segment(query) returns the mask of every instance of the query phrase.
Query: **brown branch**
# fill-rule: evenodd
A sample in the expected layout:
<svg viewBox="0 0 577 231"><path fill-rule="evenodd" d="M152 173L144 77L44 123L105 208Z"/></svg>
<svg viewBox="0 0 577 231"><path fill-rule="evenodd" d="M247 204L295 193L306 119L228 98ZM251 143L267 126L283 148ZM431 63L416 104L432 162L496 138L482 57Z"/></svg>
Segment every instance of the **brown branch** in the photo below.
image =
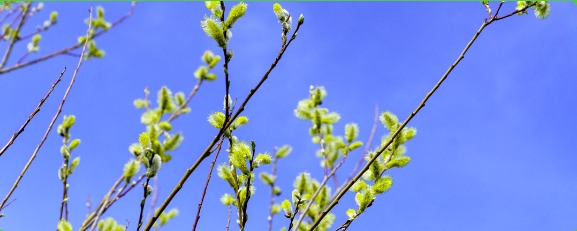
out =
<svg viewBox="0 0 577 231"><path fill-rule="evenodd" d="M188 178L203 161L206 158L210 155L210 151L224 133L224 131L230 127L231 123L235 119L243 112L246 105L250 100L263 83L268 79L269 75L276 66L282 57L285 51L293 40L296 38L296 34L303 23L299 23L293 35L287 44L283 44L279 53L267 71L259 82L250 92L232 118L222 127L214 138L211 142L195 162L190 168L186 170L184 174L172 191L159 208L159 209L147 224L144 230L149 231L152 227L154 223L160 215L180 190Z"/></svg>
<svg viewBox="0 0 577 231"><path fill-rule="evenodd" d="M229 229L230 223L232 212L231 205L229 205L228 217L227 222L226 229L224 230L228 231Z"/></svg>
<svg viewBox="0 0 577 231"><path fill-rule="evenodd" d="M14 133L7 143L0 151L0 156L11 146L16 139L24 130L28 124L33 118L40 110L41 107L46 100L54 89L56 85L60 82L62 77L65 72L65 68L60 74L57 79L52 85L49 90L46 94L40 101L40 102L34 110L29 116L28 118L20 128L17 132Z"/></svg>
<svg viewBox="0 0 577 231"><path fill-rule="evenodd" d="M338 193L335 199L329 204L327 208L323 210L316 221L312 225L309 230L314 230L319 225L321 221L328 213L339 201L355 182L359 180L362 175L369 169L372 164L388 147L392 143L402 130L411 120L425 105L427 101L436 91L452 71L459 63L463 59L465 54L486 26L490 25L493 22L510 16L518 12L523 11L537 3L532 3L519 10L517 10L510 14L499 18L497 17L492 17L489 21L485 20L473 37L468 43L457 59L448 69L432 89L426 95L422 101L417 107L398 128L389 139L376 153L353 179L342 189ZM390 160L390 156L385 164Z"/></svg>
<svg viewBox="0 0 577 231"><path fill-rule="evenodd" d="M0 69L0 74L2 74L21 68L40 62L54 57L60 55L68 53L73 50L78 48L82 46L82 42L69 47L44 56L27 62L23 63L16 64L10 67ZM93 35L90 39L94 39L99 36L108 31L112 28L123 22L126 19L131 16L136 5L136 2L132 2L131 8L129 9L128 13L113 23L112 23L110 28L107 30L101 30Z"/></svg>
<svg viewBox="0 0 577 231"><path fill-rule="evenodd" d="M149 207L149 210L147 214L146 219L150 219L150 217L151 217L157 202L159 193L158 184L158 176L157 174L154 178L153 190L153 194L151 199L151 203Z"/></svg>
<svg viewBox="0 0 577 231"><path fill-rule="evenodd" d="M207 174L207 178L204 186L200 201L198 205L197 212L194 223L191 231L195 231L199 220L200 218L200 214L203 203L207 190L211 177L212 172L215 164L217 160L219 154L221 150L222 144L224 140L225 139L221 139L220 143L217 145L218 149L215 155L215 157L209 169L209 173Z"/></svg>

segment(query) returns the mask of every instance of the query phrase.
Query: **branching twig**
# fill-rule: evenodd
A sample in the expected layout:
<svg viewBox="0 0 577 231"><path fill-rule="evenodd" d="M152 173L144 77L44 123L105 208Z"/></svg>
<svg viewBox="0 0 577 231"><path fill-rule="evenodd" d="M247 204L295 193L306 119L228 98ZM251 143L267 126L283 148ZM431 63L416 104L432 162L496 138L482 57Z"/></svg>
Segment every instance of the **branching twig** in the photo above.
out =
<svg viewBox="0 0 577 231"><path fill-rule="evenodd" d="M430 92L428 92L422 101L417 107L396 130L389 139L366 164L356 176L343 188L339 191L336 197L321 213L312 225L309 230L314 230L319 225L322 220L339 201L355 182L359 180L362 175L369 169L372 164L388 147L392 143L402 130L410 121L425 105L428 99L432 96L452 71L464 57L465 54L486 26L490 25L493 22L514 15L515 13L523 11L537 3L532 3L508 15L498 18L499 17L494 17L489 20L485 20L479 29L471 39L457 59L448 69L432 89ZM386 165L390 159L390 157L384 164Z"/></svg>
<svg viewBox="0 0 577 231"><path fill-rule="evenodd" d="M25 5L21 15L23 15L22 16L18 25L14 32L10 32L14 34L12 34L11 39L2 59L0 63L0 69L2 69L5 65L12 50L14 44L17 39L17 36L23 25L28 12L30 9L32 2L30 2Z"/></svg>
<svg viewBox="0 0 577 231"><path fill-rule="evenodd" d="M75 81L78 72L83 60L83 55L79 58L78 64L74 72L70 83L65 93L57 111L55 115L51 121L43 137L31 156L29 160L20 174L13 185L9 192L4 199L0 205L2 207L16 188L22 178L31 164L35 158L37 154L47 137L50 131L56 120L61 112L68 95ZM86 48L87 43L88 39L87 39L83 46L82 53L83 54ZM90 32L91 26L89 22L88 30ZM91 13L92 15L92 10Z"/></svg>
<svg viewBox="0 0 577 231"><path fill-rule="evenodd" d="M263 83L268 79L269 75L276 66L282 57L285 51L293 40L296 38L296 34L303 23L299 23L293 35L287 44L283 44L279 53L267 71L259 82L249 93L239 108L229 121L222 127L214 138L211 142L196 161L190 168L186 170L184 174L175 187L163 203L155 214L147 224L144 230L149 231L152 227L154 223L160 215L180 190L188 178L203 161L206 158L210 155L210 150L215 146L217 142L224 133L224 131L230 127L231 123L235 119L243 112L246 105L250 100Z"/></svg>
<svg viewBox="0 0 577 231"><path fill-rule="evenodd" d="M7 143L0 151L0 156L12 145L15 140L24 130L28 124L33 118L40 110L41 107L46 100L54 89L56 85L60 82L62 77L65 72L65 68L60 74L57 79L52 85L48 92L46 94L40 101L40 102L24 123L17 132L15 132Z"/></svg>
<svg viewBox="0 0 577 231"><path fill-rule="evenodd" d="M216 152L214 160L211 164L203 190L199 204L198 203L197 214L191 231L195 231L199 220L200 218L200 214L202 206L207 190L210 181L213 168L217 160L219 154L221 150L222 144L224 140L225 139L221 139L220 143L217 146L218 148Z"/></svg>
<svg viewBox="0 0 577 231"><path fill-rule="evenodd" d="M40 62L54 57L60 55L68 53L71 51L80 47L84 44L79 43L69 47L44 56L27 62L23 63L16 64L10 67L0 69L0 74L2 74L21 68ZM99 36L108 31L112 28L123 22L126 19L131 16L136 5L136 2L132 2L131 7L126 15L125 15L113 23L112 23L110 28L107 30L101 30L95 33L90 39L94 39Z"/></svg>

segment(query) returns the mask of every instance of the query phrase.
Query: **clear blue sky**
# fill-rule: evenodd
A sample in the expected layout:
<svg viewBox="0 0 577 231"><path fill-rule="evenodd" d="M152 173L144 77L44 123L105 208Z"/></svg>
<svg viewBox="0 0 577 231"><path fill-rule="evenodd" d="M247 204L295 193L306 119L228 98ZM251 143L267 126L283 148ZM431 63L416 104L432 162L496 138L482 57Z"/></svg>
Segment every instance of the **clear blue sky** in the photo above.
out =
<svg viewBox="0 0 577 231"><path fill-rule="evenodd" d="M575 136L577 95L577 7L571 3L552 3L552 13L547 20L538 20L531 14L499 21L486 28L461 63L410 124L418 129L418 134L407 146L412 162L404 168L391 170L394 186L351 226L351 230L577 230L577 181ZM308 134L309 122L299 120L292 115L297 102L307 96L309 85L324 85L329 93L323 105L342 114L335 131L342 134L345 122L357 122L361 129L360 138L366 142L372 125L375 103L382 110L390 110L404 120L456 58L487 16L484 7L479 3L282 3L293 16L304 14L306 19L301 31L265 84L248 105L244 113L251 121L236 134L240 139L256 141L258 151L270 151L276 146L290 144L294 148L291 156L279 163L280 185L285 192L278 200L289 197L294 177L303 170L320 180L323 173ZM191 73L201 64L200 57L206 49L221 53L215 42L204 35L199 23L208 12L202 3L139 3L132 17L96 40L99 47L106 51L106 58L84 62L61 116L74 113L78 121L71 131L73 137L83 140L72 156L81 156L81 163L70 179L70 220L77 229L87 212L85 205L88 194L97 203L120 175L125 162L132 157L127 148L145 128L140 122L141 111L132 106L133 99L142 97L146 85L155 94L161 86L188 93L196 81ZM0 196L4 197L41 138L60 101L77 63L77 57L63 56L0 76L0 138L2 146L25 120L64 67L69 68L63 80L22 135L0 159ZM6 231L53 230L57 223L62 190L57 174L62 160L59 150L61 139L54 129L12 197L18 199L3 212L7 216L0 219L0 229ZM263 75L280 48L280 27L269 3L248 3L248 13L235 24L229 47L236 53L230 65L232 97L242 99ZM176 119L172 127L184 134L185 140L172 161L164 165L160 174L160 201L164 200L186 169L190 167L217 131L206 122L207 114L222 109L224 79L219 66L217 81L204 84L190 105L193 113ZM59 12L58 24L42 35L40 52L29 59L73 44L86 30L84 22L91 3L46 3L44 9L23 29L30 32L54 10ZM180 215L162 230L190 230L209 164L208 159L191 177L169 207L179 207ZM217 200L232 189L215 175L205 201L199 230L224 230L228 209ZM269 198L269 189L259 182L249 207L249 230L266 230ZM136 228L142 191L138 188L102 216L112 216L122 223L130 219L130 231ZM126 13L131 3L104 3L106 20L113 21ZM347 219L343 212L354 205L353 194L348 194L336 208L335 228ZM360 151L353 154L339 176L342 181L359 157ZM17 45L9 65L15 63L25 49L26 41ZM282 215L275 218L275 231L289 223ZM513 11L515 3L505 3L501 15ZM380 125L377 138L388 132ZM219 164L226 161L225 155L220 155Z"/></svg>

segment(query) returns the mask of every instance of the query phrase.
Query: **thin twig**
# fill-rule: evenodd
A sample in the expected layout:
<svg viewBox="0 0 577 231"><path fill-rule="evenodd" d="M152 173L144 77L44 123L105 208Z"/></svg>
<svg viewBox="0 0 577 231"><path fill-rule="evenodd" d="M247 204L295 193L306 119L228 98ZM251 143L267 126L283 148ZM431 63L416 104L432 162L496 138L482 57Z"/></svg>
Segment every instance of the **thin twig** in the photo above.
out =
<svg viewBox="0 0 577 231"><path fill-rule="evenodd" d="M18 184L35 158L37 154L47 137L50 131L56 120L61 112L68 95L75 81L78 72L83 60L83 55L82 55L74 72L70 83L65 93L57 111L51 122L48 127L42 139L34 151L32 155L22 171L16 180L9 192L4 199L0 205L1 208L16 188ZM88 39L85 41L82 51L82 54L84 54ZM91 25L89 24L88 28L90 29Z"/></svg>
<svg viewBox="0 0 577 231"><path fill-rule="evenodd" d="M197 208L197 212L194 223L191 231L195 231L199 220L200 218L200 214L203 203L207 190L211 177L212 172L215 164L217 160L219 154L221 150L222 144L224 140L225 139L221 139L220 143L217 145L218 149L215 155L215 157L209 169L209 173L207 174L207 178L204 186L200 201Z"/></svg>
<svg viewBox="0 0 577 231"><path fill-rule="evenodd" d="M402 130L410 121L425 105L427 101L436 91L452 71L459 63L463 59L465 54L486 26L497 20L499 20L510 16L518 12L525 10L529 7L534 5L537 3L533 3L519 10L517 10L510 14L499 18L492 18L488 21L484 21L479 29L468 43L457 59L448 69L432 89L430 92L428 92L422 101L417 107L398 128L392 135L388 141L383 145L354 178L342 189L338 193L336 197L321 213L318 218L308 230L314 230L328 213L339 201L355 182L359 180L362 175L369 169L372 164L388 147L392 143ZM388 163L388 161L384 164Z"/></svg>
<svg viewBox="0 0 577 231"><path fill-rule="evenodd" d="M25 19L32 3L33 2L30 2L25 5L23 10L21 19L15 31L16 32L10 32L14 34L12 34L10 42L8 46L0 63L0 69L2 69L5 65L12 50L14 44L17 39L17 36L19 32L24 24Z"/></svg>
<svg viewBox="0 0 577 231"><path fill-rule="evenodd" d="M154 178L153 187L153 194L151 199L151 203L149 207L149 210L146 217L147 221L151 217L154 210L154 208L156 205L159 193L158 182L158 176L157 174Z"/></svg>
<svg viewBox="0 0 577 231"><path fill-rule="evenodd" d="M291 231L293 226L293 223L294 219L299 212L299 210L301 203L301 198L299 198L296 204L295 212L292 215L290 219L290 221L288 231ZM298 223L295 227L296 230L298 230ZM326 176L325 179L328 179Z"/></svg>
<svg viewBox="0 0 577 231"><path fill-rule="evenodd" d="M232 212L231 205L229 205L228 216L226 228L225 230L228 231L229 229L231 218Z"/></svg>
<svg viewBox="0 0 577 231"><path fill-rule="evenodd" d="M24 130L28 124L33 118L40 110L41 107L46 100L52 92L57 84L61 81L62 77L65 72L65 68L60 74L57 79L52 85L44 97L42 98L37 106L24 123L17 132L14 133L7 143L0 151L0 156L11 146L16 139Z"/></svg>
<svg viewBox="0 0 577 231"><path fill-rule="evenodd" d="M177 108L167 121L170 122L175 119L179 116L181 111L187 106L195 94L196 94L200 87L203 81L202 79L199 79L189 94L185 102Z"/></svg>
<svg viewBox="0 0 577 231"><path fill-rule="evenodd" d="M33 64L52 58L56 56L68 53L73 50L78 48L82 46L82 42L69 47L44 56L24 63L16 64L10 67L0 69L0 74L3 74ZM107 30L101 30L95 33L90 39L94 39L99 36L108 31L112 28L123 22L126 19L131 16L136 5L136 2L132 2L131 6L127 14L122 17L113 23L112 23L110 28Z"/></svg>
<svg viewBox="0 0 577 231"><path fill-rule="evenodd" d="M269 75L276 66L282 57L282 56L292 41L296 38L296 34L303 23L299 23L292 36L288 43L283 45L276 58L271 65L267 71L259 82L253 89L251 89L248 95L243 102L240 107L233 116L219 131L203 152L191 167L187 169L182 177L169 195L165 200L158 210L155 214L147 224L144 230L149 231L152 227L154 223L160 215L180 190L188 178L203 161L205 159L210 155L210 150L215 146L217 142L224 133L224 131L230 127L231 123L235 119L243 112L246 105L264 82L268 79Z"/></svg>
<svg viewBox="0 0 577 231"><path fill-rule="evenodd" d="M273 208L275 200L275 193L274 189L276 181L276 175L277 167L278 157L276 157L277 148L275 147L273 151L272 156L274 156L273 161L273 165L271 173L272 175L273 180L271 186L271 192L270 205L269 210L270 210L268 218L268 231L272 231L273 217Z"/></svg>
<svg viewBox="0 0 577 231"><path fill-rule="evenodd" d="M120 183L124 178L125 177L122 177L118 179L109 191L105 196L103 200L99 206L96 210L97 210L96 216L92 223L92 225L90 231L93 231L97 225L99 219L101 215L104 211L106 207L105 205L108 203L108 200L111 194L113 193ZM85 230L82 228L78 230Z"/></svg>
<svg viewBox="0 0 577 231"><path fill-rule="evenodd" d="M6 19L10 16L17 10L19 9L22 4L23 3L19 4L11 9L11 11L0 20L0 24L3 24Z"/></svg>
<svg viewBox="0 0 577 231"><path fill-rule="evenodd" d="M304 218L312 205L315 201L316 198L319 194L322 189L326 184L327 182L345 162L346 158L342 158L340 162L332 170L328 175L324 177L318 188L315 192L312 197L308 198L309 201L299 217L296 224L295 228L298 230L298 228L304 219Z"/></svg>

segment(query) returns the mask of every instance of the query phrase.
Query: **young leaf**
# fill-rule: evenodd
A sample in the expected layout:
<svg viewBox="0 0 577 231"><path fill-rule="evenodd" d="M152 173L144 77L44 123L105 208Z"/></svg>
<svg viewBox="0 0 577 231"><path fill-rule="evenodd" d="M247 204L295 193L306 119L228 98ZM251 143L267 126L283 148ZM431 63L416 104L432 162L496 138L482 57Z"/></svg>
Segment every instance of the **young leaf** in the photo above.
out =
<svg viewBox="0 0 577 231"><path fill-rule="evenodd" d="M74 150L80 143L80 139L75 139L73 140L72 140L68 147L68 148L70 151L70 152Z"/></svg>
<svg viewBox="0 0 577 231"><path fill-rule="evenodd" d="M283 145L282 147L278 148L278 150L276 152L276 158L283 158L289 155L292 151L292 147L289 145Z"/></svg>
<svg viewBox="0 0 577 231"><path fill-rule="evenodd" d="M80 160L80 157L75 157L77 158L74 158L68 170L68 175L72 174L75 169L78 165Z"/></svg>
<svg viewBox="0 0 577 231"><path fill-rule="evenodd" d="M392 177L391 177L387 175L387 176L379 178L375 183L372 188L375 192L377 194L381 194L389 190L391 187L393 183Z"/></svg>
<svg viewBox="0 0 577 231"><path fill-rule="evenodd" d="M224 113L220 112L216 112L208 116L208 121L213 127L221 129L224 124L225 117Z"/></svg>
<svg viewBox="0 0 577 231"><path fill-rule="evenodd" d="M285 213L285 217L289 218L292 217L293 213L291 203L289 200L285 199L281 204L281 208L283 209Z"/></svg>
<svg viewBox="0 0 577 231"><path fill-rule="evenodd" d="M57 231L73 231L73 227L72 226L67 220L63 219L61 220L60 220L57 226Z"/></svg>
<svg viewBox="0 0 577 231"><path fill-rule="evenodd" d="M140 168L140 161L133 159L131 159L125 164L123 169L124 171L124 178L126 183L129 183L132 177L133 177L139 172Z"/></svg>
<svg viewBox="0 0 577 231"><path fill-rule="evenodd" d="M358 137L359 131L358 124L355 123L345 124L345 137L347 142L350 143L355 139Z"/></svg>
<svg viewBox="0 0 577 231"><path fill-rule="evenodd" d="M182 142L184 138L180 133L175 134L175 135L167 137L164 141L164 146L165 150L171 151L174 150L178 148Z"/></svg>
<svg viewBox="0 0 577 231"><path fill-rule="evenodd" d="M274 184L275 178L274 176L265 172L261 172L259 175L264 184L270 185L272 186Z"/></svg>

